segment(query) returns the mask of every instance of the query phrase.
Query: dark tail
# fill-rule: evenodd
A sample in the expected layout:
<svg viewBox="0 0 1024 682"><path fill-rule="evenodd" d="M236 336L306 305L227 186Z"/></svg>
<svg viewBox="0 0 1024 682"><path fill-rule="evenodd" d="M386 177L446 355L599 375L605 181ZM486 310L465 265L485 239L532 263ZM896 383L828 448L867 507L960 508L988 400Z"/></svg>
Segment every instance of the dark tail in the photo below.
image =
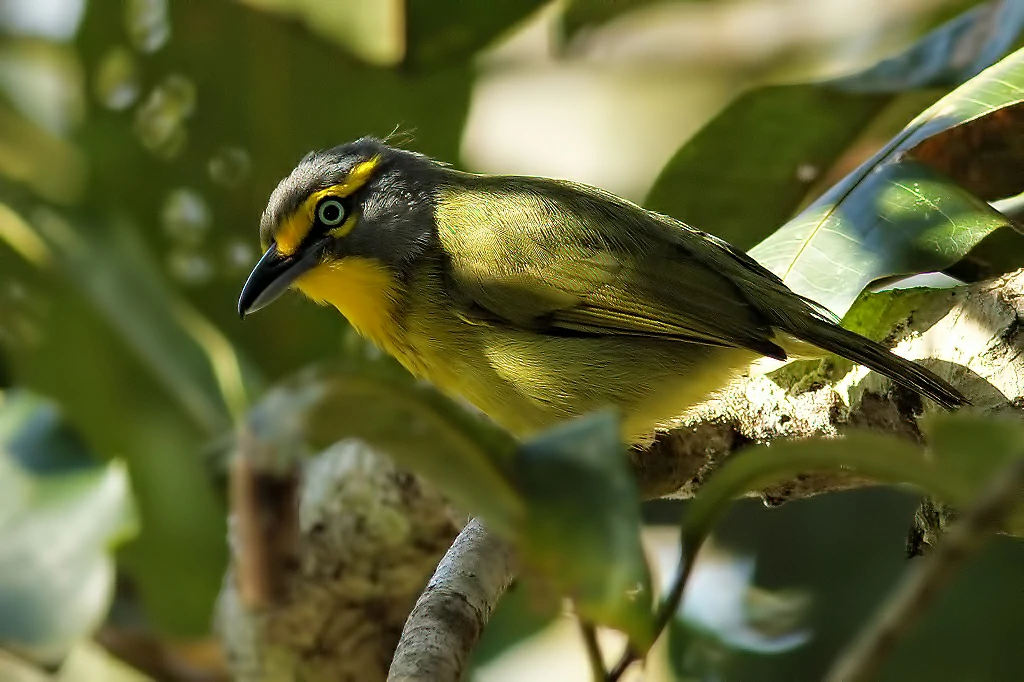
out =
<svg viewBox="0 0 1024 682"><path fill-rule="evenodd" d="M971 404L967 398L947 382L920 365L891 353L887 348L867 338L841 327L833 314L822 305L793 291L778 277L747 254L717 238L697 231L704 239L686 243L686 248L698 250L710 267L719 268L774 328L785 331L803 341L871 368L898 384L928 397L949 410Z"/></svg>
<svg viewBox="0 0 1024 682"><path fill-rule="evenodd" d="M971 404L967 398L947 382L928 370L914 362L896 355L880 344L829 321L820 318L798 325L799 329L787 329L791 334L822 349L847 358L878 372L900 385L924 395L950 410Z"/></svg>

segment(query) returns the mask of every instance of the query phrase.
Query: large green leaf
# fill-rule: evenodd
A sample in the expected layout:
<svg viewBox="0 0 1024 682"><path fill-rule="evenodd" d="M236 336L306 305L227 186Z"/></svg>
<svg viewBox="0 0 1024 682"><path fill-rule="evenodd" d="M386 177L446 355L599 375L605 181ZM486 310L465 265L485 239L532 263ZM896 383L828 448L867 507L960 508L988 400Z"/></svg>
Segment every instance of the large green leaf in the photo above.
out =
<svg viewBox="0 0 1024 682"><path fill-rule="evenodd" d="M1024 458L1024 421L1015 416L988 417L966 413L932 415L923 422L922 428L937 466L949 477L955 478L974 495L980 494L996 474L1007 469L1014 459ZM1010 532L1016 535L1024 534L1024 506L1021 506L1011 520Z"/></svg>
<svg viewBox="0 0 1024 682"><path fill-rule="evenodd" d="M992 231L1009 224L1008 219L980 199L923 164L908 161L880 165L856 186L855 194L835 207L824 199L750 252L752 256L781 274L791 288L825 305L840 315L845 313L864 287L872 281L888 275L939 270L954 263ZM780 263L792 262L790 271L783 270Z"/></svg>
<svg viewBox="0 0 1024 682"><path fill-rule="evenodd" d="M545 4L547 0L504 0L500 2L465 2L458 0L406 0L406 31L407 37L406 60L412 66L433 65L466 59L501 35L508 32L533 12Z"/></svg>
<svg viewBox="0 0 1024 682"><path fill-rule="evenodd" d="M140 514L146 521L143 533L119 555L155 619L178 635L206 630L210 605L218 587L224 564L223 513L214 500L199 459L200 443L230 423L209 349L222 353L224 338L215 333L201 342L191 331L209 332L209 324L200 320L189 330L178 316L190 317L189 309L155 276L158 272L129 230L106 231L76 220L69 225L50 214L46 244L68 235L67 243L50 245L54 267L44 273L52 277L49 302L53 307L39 348L18 349L17 383L53 393L93 444L123 455L139 497ZM172 594L166 590L167 582L183 574L191 577ZM231 369L237 357L230 352L215 361ZM187 490L189 505L181 506L182 492ZM35 414L33 422L44 423L44 414ZM14 453L20 457L23 450L15 442ZM44 451L52 459L57 449Z"/></svg>
<svg viewBox="0 0 1024 682"><path fill-rule="evenodd" d="M464 61L545 4L546 0L504 0L498 3L462 2L455 0L372 0L368 2L324 2L320 0L240 0L244 4L299 19L313 32L340 46L355 56L371 64L393 66L401 62L408 67L434 66Z"/></svg>
<svg viewBox="0 0 1024 682"><path fill-rule="evenodd" d="M65 420L57 405L26 391L11 390L0 394L0 446L4 447L8 456L12 458L23 468L38 473L58 472L92 467L97 463L90 455L82 437Z"/></svg>
<svg viewBox="0 0 1024 682"><path fill-rule="evenodd" d="M857 73L835 79L831 84L848 91L897 93L914 88L945 86L955 86L973 77L1011 51L1018 43L1024 27L1024 7L1021 3L990 0L968 10L939 27L902 52Z"/></svg>
<svg viewBox="0 0 1024 682"><path fill-rule="evenodd" d="M649 646L652 635L650 578L639 539L640 515L638 491L621 442L619 419L611 412L602 412L582 417L550 430L521 446L516 462L516 478L527 503L528 513L520 544L526 563L552 582L561 593L572 598L581 618L622 630L639 646Z"/></svg>
<svg viewBox="0 0 1024 682"><path fill-rule="evenodd" d="M618 418L604 413L573 421L520 446L500 429L386 363L364 363L358 367L307 373L270 392L251 412L247 420L249 433L270 449L270 457L286 461L343 438L357 438L393 458L401 466L432 481L461 509L481 516L491 529L517 541L529 564L562 593L574 599L583 617L624 630L642 644L650 639L649 579L639 542L639 496L620 440ZM640 598L630 599L627 595L639 589Z"/></svg>
<svg viewBox="0 0 1024 682"><path fill-rule="evenodd" d="M720 237L740 248L749 248L783 224L798 207L815 181L875 118L890 98L885 95L848 93L818 84L767 86L742 94L678 150L659 176L644 202L646 208L673 216Z"/></svg>
<svg viewBox="0 0 1024 682"><path fill-rule="evenodd" d="M934 30L904 52L856 74L831 81L757 88L740 96L678 150L662 172L644 203L648 208L674 216L721 237L741 248L750 248L769 235L796 211L813 185L864 131L876 121L898 93L911 88L953 86L968 80L1010 50L1024 28L1024 5L989 1Z"/></svg>
<svg viewBox="0 0 1024 682"><path fill-rule="evenodd" d="M681 555L680 566L659 610L658 624L664 626L671 621L683 597L683 592L692 574L697 556L716 523L736 499L750 492L814 471L843 471L889 483L913 483L946 499L963 500L967 496L966 487L944 475L926 458L922 449L894 436L863 432L851 432L840 438L829 439L817 438L778 442L743 449L724 463L701 488L687 506L681 529Z"/></svg>
<svg viewBox="0 0 1024 682"><path fill-rule="evenodd" d="M791 221L751 250L750 254L785 280L794 290L823 304L840 316L845 313L862 290L873 281L890 276L945 269L956 262L989 233L1010 221L983 202L972 202L966 191L922 164L905 158L905 154L933 135L1024 100L1024 51L1018 51L940 100L910 123L900 135Z"/></svg>
<svg viewBox="0 0 1024 682"><path fill-rule="evenodd" d="M687 508L684 524L684 546L687 552L706 538L714 523L735 499L751 491L771 485L811 471L845 471L886 483L911 483L953 502L965 502L970 500L973 488L926 457L923 449L894 436L863 432L851 432L839 438L830 439L814 438L773 443L769 446L755 446L739 452L717 471L701 489Z"/></svg>
<svg viewBox="0 0 1024 682"><path fill-rule="evenodd" d="M54 440L35 436L21 442L22 453L16 460L6 448L20 436L17 426L6 433L0 444L0 614L0 648L7 648L49 665L60 660L80 637L87 636L103 621L112 599L114 584L114 563L109 549L135 532L136 524L125 467L120 462L82 466L88 455L79 452L71 469L47 467L34 471L23 466L22 461L48 461L50 454L24 452L32 443L43 448ZM7 404L0 402L0 413L8 427L20 421L22 428L36 428L28 418L6 419Z"/></svg>
<svg viewBox="0 0 1024 682"><path fill-rule="evenodd" d="M70 218L55 211L36 211L35 221L24 223L45 250L45 264L50 264L81 293L123 338L197 422L213 435L224 430L230 425L228 404L237 412L245 408L246 384L258 381L251 367L243 364L219 332L175 295L158 275L159 268L152 263L133 230L122 223L107 229L80 217Z"/></svg>
<svg viewBox="0 0 1024 682"><path fill-rule="evenodd" d="M483 516L490 528L507 535L516 531L523 514L523 501L510 480L508 472L516 442L502 430L441 395L436 390L387 365L372 363L355 368L326 372L309 372L268 394L250 414L247 421L250 431L262 442L273 444L285 457L301 453L307 442L318 448L345 438L357 438L392 457L399 465L432 481L462 510Z"/></svg>
<svg viewBox="0 0 1024 682"><path fill-rule="evenodd" d="M929 454L923 449L895 436L855 431L833 439L813 438L780 442L744 449L726 462L705 484L687 507L681 534L683 557L669 599L676 604L693 570L696 557L716 523L737 498L750 492L814 471L844 472L891 484L911 484L953 505L968 505L994 474L1010 459L1024 455L1024 424L1021 420L964 415L941 415L930 420L925 428L933 451ZM664 606L661 614L668 620Z"/></svg>
<svg viewBox="0 0 1024 682"><path fill-rule="evenodd" d="M652 5L665 2L665 0L569 0L563 10L561 27L564 39L570 39L582 30L602 25L624 14Z"/></svg>

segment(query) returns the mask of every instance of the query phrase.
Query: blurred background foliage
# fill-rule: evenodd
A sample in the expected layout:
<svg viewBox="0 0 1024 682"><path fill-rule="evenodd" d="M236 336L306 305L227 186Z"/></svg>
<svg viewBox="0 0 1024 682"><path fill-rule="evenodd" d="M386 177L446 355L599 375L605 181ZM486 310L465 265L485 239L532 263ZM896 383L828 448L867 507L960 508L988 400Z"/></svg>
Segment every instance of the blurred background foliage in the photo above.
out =
<svg viewBox="0 0 1024 682"><path fill-rule="evenodd" d="M297 369L326 358L377 359L338 315L291 297L242 325L235 314L237 291L257 256L257 219L274 185L306 152L368 134L404 134L411 148L471 170L549 175L592 183L750 247L876 150L923 108L1019 43L1020 2L982 3L959 0L596 0L468 2L453 0L207 0L1 0L0 9L0 416L7 422L3 453L13 461L28 437L57 439L86 462L54 464L37 476L77 476L110 493L110 511L81 536L88 555L138 532L117 550L118 592L110 622L155 631L188 661L207 661L211 608L226 565L225 528L216 457L235 422L267 386ZM897 490L870 490L801 501L770 512L751 502L738 504L717 536L727 546L757 557L756 583L770 588L799 587L814 595L806 646L769 658L751 652L729 658L730 679L814 679L903 571L903 542L915 500ZM961 576L887 669L892 679L1013 679L1024 658L1006 638L1024 626L1023 548L999 540ZM527 631L512 602L488 633L479 660L500 663L500 651ZM870 68L956 16L959 24L889 70ZM677 521L677 504L657 503L644 510L651 523ZM124 463L132 494L115 485ZM480 679L504 679L495 665L482 670Z"/></svg>

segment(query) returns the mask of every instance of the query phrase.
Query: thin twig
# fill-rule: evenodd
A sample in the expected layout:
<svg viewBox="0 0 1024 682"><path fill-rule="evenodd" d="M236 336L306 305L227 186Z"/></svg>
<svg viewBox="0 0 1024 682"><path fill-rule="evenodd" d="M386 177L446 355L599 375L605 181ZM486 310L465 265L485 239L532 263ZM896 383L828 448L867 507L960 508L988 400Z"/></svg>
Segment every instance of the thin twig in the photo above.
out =
<svg viewBox="0 0 1024 682"><path fill-rule="evenodd" d="M956 572L972 555L979 551L993 534L1003 529L1006 519L1019 500L1024 484L1024 457L997 475L972 507L950 530L929 556L918 560L920 564L905 577L900 586L856 639L839 658L826 678L827 682L858 682L876 678L882 665L900 639L908 633Z"/></svg>
<svg viewBox="0 0 1024 682"><path fill-rule="evenodd" d="M606 672L601 651L597 638L595 626L591 623L577 616L581 634L592 672L592 677L595 682L602 682L605 680Z"/></svg>
<svg viewBox="0 0 1024 682"><path fill-rule="evenodd" d="M678 610L684 594L687 582L692 573L696 558L703 543L703 538L695 539L689 543L683 543L679 565L670 590L661 603L654 619L654 641L658 638L668 625ZM615 682L620 679L629 667L644 656L646 652L640 652L630 645L605 679L609 682Z"/></svg>
<svg viewBox="0 0 1024 682"><path fill-rule="evenodd" d="M497 602L513 580L516 570L516 560L510 544L487 531L475 518L464 528L441 561L406 622L388 674L388 682L456 682L461 679L470 655Z"/></svg>

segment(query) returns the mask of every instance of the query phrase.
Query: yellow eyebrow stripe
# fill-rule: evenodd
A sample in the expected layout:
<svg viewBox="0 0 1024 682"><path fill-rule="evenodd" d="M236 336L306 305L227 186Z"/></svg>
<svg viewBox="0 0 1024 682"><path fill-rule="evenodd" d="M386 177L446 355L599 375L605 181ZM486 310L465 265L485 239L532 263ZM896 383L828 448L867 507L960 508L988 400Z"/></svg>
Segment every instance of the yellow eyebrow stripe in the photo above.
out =
<svg viewBox="0 0 1024 682"><path fill-rule="evenodd" d="M343 182L312 193L293 214L287 217L278 228L275 239L279 253L289 256L296 252L312 227L317 204L324 198L329 196L340 198L349 196L364 186L371 178L381 160L379 156L375 156L356 165L348 174ZM352 219L351 217L344 222L348 224Z"/></svg>

